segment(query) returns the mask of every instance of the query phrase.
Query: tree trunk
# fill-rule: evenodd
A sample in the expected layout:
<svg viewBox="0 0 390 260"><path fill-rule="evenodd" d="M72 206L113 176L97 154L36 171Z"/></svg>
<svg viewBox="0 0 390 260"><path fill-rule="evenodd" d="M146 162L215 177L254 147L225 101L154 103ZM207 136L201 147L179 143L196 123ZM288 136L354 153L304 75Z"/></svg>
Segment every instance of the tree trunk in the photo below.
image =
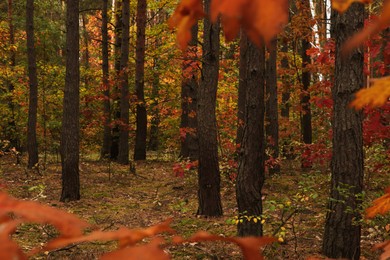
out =
<svg viewBox="0 0 390 260"><path fill-rule="evenodd" d="M363 27L364 15L364 5L354 3L344 14L332 13L332 35L336 41L335 74L334 84L332 91L334 105L332 125L333 133L333 150L331 166L332 171L330 200L327 213L323 243L323 254L331 258L360 259L360 243L361 227L359 223L361 210L363 182L363 160L362 113L348 107L355 94L363 85L363 60L364 55L362 49L355 50L349 56L341 58L340 49L345 40Z"/></svg>
<svg viewBox="0 0 390 260"><path fill-rule="evenodd" d="M111 139L111 130L110 126L111 120L110 94L109 75L109 61L108 38L108 0L103 0L102 17L102 26L101 30L102 36L102 81L103 85L104 105L104 121L103 142L101 152L101 158L105 158L109 156L110 151Z"/></svg>
<svg viewBox="0 0 390 260"><path fill-rule="evenodd" d="M181 105L181 109L182 109L180 125L181 146L180 155L181 158L188 158L192 161L198 160L198 149L197 126L197 103L198 81L197 43L198 39L198 26L197 24L192 27L191 32L192 37L187 50L184 56L184 61L182 67Z"/></svg>
<svg viewBox="0 0 390 260"><path fill-rule="evenodd" d="M144 84L145 42L146 18L146 13L147 5L146 0L138 0L136 21L137 25L136 53L136 69L135 82L137 99L136 112L136 135L134 155L134 160L146 160L146 150L147 128L147 114L145 101L144 94Z"/></svg>
<svg viewBox="0 0 390 260"><path fill-rule="evenodd" d="M112 108L112 112L114 121L114 125L112 129L111 143L110 152L110 158L115 161L118 157L119 149L120 121L120 87L121 67L120 63L121 59L122 27L122 0L115 0L115 34L114 57L114 65L117 79L116 81L114 90L112 94L114 100Z"/></svg>
<svg viewBox="0 0 390 260"><path fill-rule="evenodd" d="M129 94L128 71L129 49L129 35L130 7L129 0L122 0L122 32L121 36L122 40L121 42L120 69L120 74L119 72L121 94L120 103L120 114L119 151L117 161L121 164L129 164Z"/></svg>
<svg viewBox="0 0 390 260"><path fill-rule="evenodd" d="M159 96L160 82L159 75L160 77L159 70L159 60L156 56L156 58L154 58L153 73L152 91L151 95L152 103L150 107L151 118L150 139L149 137L148 149L152 151L157 151L159 147L159 125L160 121L159 110L159 102L158 98Z"/></svg>
<svg viewBox="0 0 390 260"><path fill-rule="evenodd" d="M76 200L80 199L79 163L79 81L80 77L79 66L79 0L67 0L66 25L66 72L64 98L62 127L61 136L61 152L62 174L62 192L60 200L63 202Z"/></svg>
<svg viewBox="0 0 390 260"><path fill-rule="evenodd" d="M267 148L269 155L274 159L278 159L279 155L279 135L278 112L277 82L276 62L277 60L277 39L274 39L270 48L269 49L269 57L267 61L266 78L266 128L265 126L266 134ZM271 174L280 172L280 166L276 161L273 164L269 166L269 173Z"/></svg>
<svg viewBox="0 0 390 260"><path fill-rule="evenodd" d="M237 126L236 145L240 145L242 141L244 125L245 117L245 105L246 97L247 71L246 73L247 68L247 64L248 55L247 57L248 38L246 34L241 30L240 39L240 51L239 74L238 97L238 102L237 107L238 105L237 117L238 119Z"/></svg>
<svg viewBox="0 0 390 260"><path fill-rule="evenodd" d="M202 62L203 62L201 79L198 92L198 129L199 151L198 183L199 187L198 194L198 199L199 205L197 214L207 216L222 216L222 209L220 193L220 177L218 159L218 147L215 108L216 110L216 98L218 82L219 62L219 49L220 45L219 40L220 27L218 22L212 24L208 18L204 18L204 24ZM205 11L209 10L210 0L205 0Z"/></svg>
<svg viewBox="0 0 390 260"><path fill-rule="evenodd" d="M261 221L253 221L253 219L248 219L242 216L250 216L259 217L262 213L262 208L261 191L264 181L264 111L265 109L264 104L265 64L265 52L264 47L258 47L248 41L247 50L247 58L244 63L246 74L246 88L245 117L242 142L239 151L239 162L236 189L236 193L239 216L242 217L243 222L238 224L238 236L262 236L262 226Z"/></svg>
<svg viewBox="0 0 390 260"><path fill-rule="evenodd" d="M34 0L27 0L26 5L26 23L27 45L28 66L29 86L29 105L27 133L27 140L28 162L27 168L32 169L38 162L38 147L36 133L37 116L38 96L38 81L37 77L36 56L35 48L34 43Z"/></svg>

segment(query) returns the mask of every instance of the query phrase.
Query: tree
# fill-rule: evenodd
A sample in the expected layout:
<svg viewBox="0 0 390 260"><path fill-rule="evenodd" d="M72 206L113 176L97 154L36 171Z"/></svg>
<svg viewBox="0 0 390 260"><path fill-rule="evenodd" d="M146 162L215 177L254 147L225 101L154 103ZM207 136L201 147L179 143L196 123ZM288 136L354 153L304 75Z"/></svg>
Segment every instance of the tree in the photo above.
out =
<svg viewBox="0 0 390 260"><path fill-rule="evenodd" d="M264 112L265 108L264 101L265 69L265 51L264 47L258 47L247 39L246 48L246 59L240 59L244 64L239 65L246 67L239 71L247 74L240 78L246 78L246 86L244 124L241 145L239 151L239 162L236 189L236 193L239 216L243 221L238 223L238 236L262 236L262 226L261 221L256 220L262 213L262 206L261 191L264 181Z"/></svg>
<svg viewBox="0 0 390 260"><path fill-rule="evenodd" d="M266 64L266 97L265 95L266 105L265 112L266 118L266 124L265 129L266 133L267 147L269 154L274 159L278 159L279 155L279 134L278 111L277 81L276 60L277 62L277 39L274 39L271 44L269 50L269 57ZM272 173L278 173L280 170L280 165L277 163L273 163L275 164L270 165L269 171L272 175Z"/></svg>
<svg viewBox="0 0 390 260"><path fill-rule="evenodd" d="M244 125L245 117L245 107L246 97L247 71L246 73L247 67L247 62L248 58L247 56L248 38L246 34L241 29L240 38L240 53L239 72L238 95L237 108L238 106L237 119L238 119L237 126L236 145L240 145L242 141Z"/></svg>
<svg viewBox="0 0 390 260"><path fill-rule="evenodd" d="M102 12L102 25L101 29L102 39L102 77L104 101L104 119L105 117L104 125L103 142L101 152L101 158L104 158L108 156L110 152L111 136L111 130L110 126L111 120L110 94L109 77L109 61L108 38L108 0L103 0L102 5L103 3Z"/></svg>
<svg viewBox="0 0 390 260"><path fill-rule="evenodd" d="M181 101L181 116L180 121L181 141L180 158L188 158L193 161L198 159L198 150L197 127L197 113L196 109L197 105L198 79L197 47L198 37L198 25L196 24L191 29L191 39L189 46L184 55L184 59L182 67Z"/></svg>
<svg viewBox="0 0 390 260"><path fill-rule="evenodd" d="M28 65L29 85L29 106L27 130L27 141L28 159L28 163L27 167L30 169L34 167L38 162L38 147L36 133L37 116L38 96L38 84L36 62L36 56L34 40L34 0L27 0L26 5L26 24L27 46Z"/></svg>
<svg viewBox="0 0 390 260"><path fill-rule="evenodd" d="M147 19L146 14L147 5L146 0L138 0L136 21L137 25L136 53L136 68L135 82L137 99L136 112L136 135L134 155L134 160L146 160L146 149L147 127L147 114L144 93L144 84L145 52L145 41L146 19Z"/></svg>
<svg viewBox="0 0 390 260"><path fill-rule="evenodd" d="M336 42L335 73L334 85L332 91L334 105L332 122L333 136L332 140L333 146L331 169L332 173L330 199L326 220L322 251L328 257L337 258L360 259L360 243L361 227L359 223L362 199L363 179L363 154L362 113L354 110L348 106L357 91L363 86L363 52L360 48L345 57L341 57L341 45L352 35L363 27L364 17L364 5L354 3L344 14L332 13L332 28L331 32Z"/></svg>
<svg viewBox="0 0 390 260"><path fill-rule="evenodd" d="M130 7L129 0L122 0L122 20L121 45L120 66L120 70L119 75L121 95L120 102L120 122L119 145L119 151L117 161L122 164L129 164L129 98L128 68L129 52L129 35Z"/></svg>
<svg viewBox="0 0 390 260"><path fill-rule="evenodd" d="M68 0L66 8L66 73L63 106L63 114L61 136L61 154L62 176L62 191L60 200L63 202L76 200L80 199L79 161L79 82L80 78L79 65L79 0Z"/></svg>
<svg viewBox="0 0 390 260"><path fill-rule="evenodd" d="M215 112L217 88L218 84L220 36L219 38L220 27L218 23L212 24L208 18L204 18L204 24L202 62L202 71L198 93L198 129L199 151L198 182L198 203L199 205L197 214L207 216L218 216L222 215L222 209L220 193L220 176L218 160L218 147L217 140L216 117ZM209 10L210 0L204 0L205 10Z"/></svg>

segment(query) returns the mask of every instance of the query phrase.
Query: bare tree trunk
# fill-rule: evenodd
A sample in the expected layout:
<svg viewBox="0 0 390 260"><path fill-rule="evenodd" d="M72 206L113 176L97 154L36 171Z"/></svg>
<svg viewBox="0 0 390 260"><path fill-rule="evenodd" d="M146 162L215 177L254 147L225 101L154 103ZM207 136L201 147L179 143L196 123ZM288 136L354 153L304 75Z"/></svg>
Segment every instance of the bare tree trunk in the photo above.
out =
<svg viewBox="0 0 390 260"><path fill-rule="evenodd" d="M103 0L102 17L102 26L101 30L102 36L102 76L104 101L104 125L103 142L101 152L101 158L105 158L109 156L110 151L111 139L111 130L110 126L111 120L110 92L109 77L109 61L108 38L108 0Z"/></svg>
<svg viewBox="0 0 390 260"><path fill-rule="evenodd" d="M266 128L265 126L266 133L267 149L270 155L273 159L277 159L279 156L279 134L278 111L277 81L276 60L277 62L277 39L274 39L270 48L269 49L269 57L267 61L266 76ZM275 163L269 167L269 173L271 174L280 172L280 165L277 163Z"/></svg>
<svg viewBox="0 0 390 260"><path fill-rule="evenodd" d="M245 117L245 105L246 97L247 71L247 61L248 57L247 56L248 38L246 34L241 30L240 39L240 53L239 74L238 97L238 102L237 106L238 106L237 118L238 118L237 126L236 145L240 145L242 141L244 125Z"/></svg>
<svg viewBox="0 0 390 260"><path fill-rule="evenodd" d="M198 128L199 150L198 183L199 187L198 194L198 199L199 205L197 214L207 216L218 216L222 215L222 207L220 193L220 176L218 160L218 151L217 134L215 110L216 106L216 98L218 82L220 36L219 38L220 27L218 22L213 25L207 17L204 20L203 52L202 59L203 63L201 79L198 92ZM209 10L210 0L205 0L205 11Z"/></svg>
<svg viewBox="0 0 390 260"><path fill-rule="evenodd" d="M27 168L31 169L38 164L38 147L36 133L37 116L38 96L38 81L37 77L36 56L35 48L34 43L34 0L27 0L26 5L26 23L27 45L28 68L29 84L29 105L27 133L27 140L28 162Z"/></svg>
<svg viewBox="0 0 390 260"><path fill-rule="evenodd" d="M121 36L122 40L121 45L120 71L119 75L121 88L120 109L120 120L119 147L119 151L117 161L122 164L129 164L129 94L128 71L129 47L129 31L130 11L130 7L129 0L122 0L122 32Z"/></svg>
<svg viewBox="0 0 390 260"><path fill-rule="evenodd" d="M147 114L145 101L144 94L144 84L145 50L145 42L146 18L146 13L147 5L146 0L138 0L136 21L137 25L136 53L136 78L135 82L137 99L136 112L136 135L134 155L134 160L146 160L146 150L147 128Z"/></svg>
<svg viewBox="0 0 390 260"><path fill-rule="evenodd" d="M180 158L188 158L193 161L198 159L198 149L197 126L197 103L198 81L197 40L198 42L198 26L197 24L192 27L191 32L192 37L187 50L184 56L184 60L182 68L181 104L181 110L182 108L180 125L181 137L181 143Z"/></svg>
<svg viewBox="0 0 390 260"><path fill-rule="evenodd" d="M79 82L80 78L79 65L79 0L67 0L66 29L66 72L64 98L62 127L61 136L61 153L62 175L62 192L60 200L63 202L69 201L80 200L79 160Z"/></svg>
<svg viewBox="0 0 390 260"><path fill-rule="evenodd" d="M331 167L332 174L330 200L328 206L322 250L324 255L331 258L360 259L360 251L361 227L359 220L361 220L363 180L364 173L362 121L363 117L362 112L353 110L349 106L355 94L364 84L363 75L364 54L362 49L355 50L347 57L341 58L340 50L343 43L357 31L364 27L364 5L355 3L344 14L332 13L332 35L336 41L335 72L335 78L332 93L334 106L332 123L333 135L333 149Z"/></svg>
<svg viewBox="0 0 390 260"><path fill-rule="evenodd" d="M262 207L261 190L264 183L264 112L265 108L264 101L265 69L265 52L264 47L258 47L248 41L246 59L243 64L246 68L241 71L246 71L246 94L244 124L243 135L240 149L239 150L239 162L236 189L236 193L239 215L244 220L238 224L238 236L262 236L262 226L261 221L253 221L253 219L248 219L243 216L248 216L260 217L262 213Z"/></svg>

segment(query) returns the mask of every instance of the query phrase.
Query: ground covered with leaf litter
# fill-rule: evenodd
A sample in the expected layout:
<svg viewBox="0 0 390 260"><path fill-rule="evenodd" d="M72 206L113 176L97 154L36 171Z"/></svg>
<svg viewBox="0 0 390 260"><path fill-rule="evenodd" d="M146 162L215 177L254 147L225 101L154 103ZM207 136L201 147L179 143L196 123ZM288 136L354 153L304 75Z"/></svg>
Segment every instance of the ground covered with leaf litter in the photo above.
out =
<svg viewBox="0 0 390 260"><path fill-rule="evenodd" d="M15 164L16 159L10 155L0 157L0 182L11 195L17 198L37 201L73 213L103 230L115 230L122 226L130 228L142 228L157 224L169 218L173 218L172 227L181 236L188 237L200 230L223 236L234 236L236 231L237 213L234 182L227 176L231 176L231 169L222 169L222 195L224 216L219 218L207 218L196 216L197 204L197 170L185 170L183 177L176 177L173 168L173 159L157 156L155 160L136 162L136 173L130 173L129 167L103 161L83 159L80 165L81 191L81 201L65 203L59 202L61 190L61 165L54 159L44 169L27 171L24 166ZM323 227L326 213L326 200L329 184L329 171L323 167L301 172L298 162L291 161L282 165L282 171L279 175L268 176L263 191L264 214L263 218L265 235L276 237L280 242L265 248L264 253L267 259L305 259L310 256L320 256ZM222 242L209 242L205 243L188 243L183 245L167 247L166 251L175 259L242 259L240 249L235 245ZM45 252L34 259L95 259L105 252L114 250L117 245L113 242L95 242L69 246L52 252ZM371 250L372 245L390 237L389 217L378 217L371 222L363 221L362 242L362 259L377 259L379 253ZM50 226L23 224L18 229L14 237L22 247L26 251L46 242L57 235L56 230ZM390 184L387 176L378 175L370 178L365 201L368 207L369 202L380 195L384 188ZM167 235L168 240L172 237Z"/></svg>

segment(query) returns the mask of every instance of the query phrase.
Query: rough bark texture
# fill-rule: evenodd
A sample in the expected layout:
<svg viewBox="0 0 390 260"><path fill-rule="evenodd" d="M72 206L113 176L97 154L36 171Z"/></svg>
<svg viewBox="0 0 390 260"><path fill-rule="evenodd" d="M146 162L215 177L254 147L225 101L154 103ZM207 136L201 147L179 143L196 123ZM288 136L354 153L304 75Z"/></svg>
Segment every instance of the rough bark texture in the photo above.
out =
<svg viewBox="0 0 390 260"><path fill-rule="evenodd" d="M265 63L265 55L264 47L259 48L249 41L247 48L247 58L245 62L246 70L246 97L243 136L239 153L239 161L236 191L239 216L260 216L262 213L261 191L264 181L264 112L265 108L264 103ZM238 224L238 236L262 236L262 225L260 220L256 222L243 218L243 222Z"/></svg>
<svg viewBox="0 0 390 260"><path fill-rule="evenodd" d="M79 82L80 78L79 67L79 0L67 0L66 29L66 71L65 86L63 108L63 113L61 137L61 152L62 174L62 191L60 201L71 201L80 199L79 161Z"/></svg>
<svg viewBox="0 0 390 260"><path fill-rule="evenodd" d="M277 58L277 40L275 39L269 49L269 57L267 61L266 76L266 128L265 126L266 133L267 147L268 153L267 160L270 155L274 159L278 159L279 155L279 135L278 112L277 80L276 64ZM274 161L269 167L269 174L278 173L280 170L280 165Z"/></svg>
<svg viewBox="0 0 390 260"><path fill-rule="evenodd" d="M236 144L241 144L242 140L244 126L245 106L246 94L247 74L246 69L247 71L247 65L246 63L248 58L247 55L248 38L246 34L241 30L240 39L240 53L239 74L238 97L238 102L237 107L238 105L237 119L238 117L237 127Z"/></svg>
<svg viewBox="0 0 390 260"><path fill-rule="evenodd" d="M332 127L333 131L333 151L331 167L332 172L330 201L328 206L323 243L323 254L331 258L360 259L360 242L361 228L359 224L361 205L361 197L363 186L363 160L362 113L349 108L349 104L358 90L363 86L363 50L354 50L348 57L341 58L340 49L345 40L363 27L364 13L364 6L360 4L353 4L344 14L332 13L332 35L336 41L335 82L332 91L334 106Z"/></svg>
<svg viewBox="0 0 390 260"><path fill-rule="evenodd" d="M122 27L121 40L120 70L120 74L119 72L121 94L120 101L120 114L119 151L117 161L122 164L129 164L129 94L128 71L129 49L129 31L130 11L130 7L129 0L122 0Z"/></svg>
<svg viewBox="0 0 390 260"><path fill-rule="evenodd" d="M110 94L109 77L109 62L108 39L108 0L103 0L102 13L102 26L101 30L102 36L102 81L103 85L104 105L104 121L103 142L101 152L101 158L105 158L109 156L110 152L111 138L111 130L110 126L111 120Z"/></svg>
<svg viewBox="0 0 390 260"><path fill-rule="evenodd" d="M216 106L216 96L218 83L219 61L219 36L220 28L218 22L213 24L205 17L204 22L203 51L202 60L203 62L201 79L198 92L198 129L199 151L198 183L199 187L198 194L198 199L199 205L197 214L207 216L218 216L222 215L222 209L220 193L220 176L218 160L218 151L217 134L215 110ZM205 0L205 10L209 10L210 0Z"/></svg>
<svg viewBox="0 0 390 260"><path fill-rule="evenodd" d="M26 5L26 23L27 45L28 68L29 84L29 106L28 119L27 140L28 162L27 168L32 169L38 162L38 147L36 135L37 114L38 98L38 81L37 77L36 56L35 48L34 43L34 0L27 0Z"/></svg>
<svg viewBox="0 0 390 260"><path fill-rule="evenodd" d="M159 76L160 76L159 71L159 62L157 56L154 60L153 72L152 91L151 96L152 102L150 106L151 119L150 136L148 145L148 149L152 151L157 151L159 147L159 125L160 121L159 108L158 96L159 96L160 83Z"/></svg>
<svg viewBox="0 0 390 260"><path fill-rule="evenodd" d="M114 100L112 108L113 119L115 123L112 129L111 143L110 152L110 158L115 161L118 157L119 149L119 140L120 128L119 124L120 118L120 75L121 71L120 60L122 38L121 33L122 35L122 0L115 0L115 34L114 57L114 65L117 78L114 90L112 94Z"/></svg>
<svg viewBox="0 0 390 260"><path fill-rule="evenodd" d="M180 158L188 158L193 161L198 159L198 149L197 126L197 103L198 81L198 66L197 57L198 25L193 25L191 32L192 37L187 50L184 56L184 60L182 68L182 72L181 101L181 110L182 108L180 126L181 143Z"/></svg>
<svg viewBox="0 0 390 260"><path fill-rule="evenodd" d="M305 144L312 144L312 131L311 116L310 99L310 95L309 88L311 80L311 75L310 71L305 67L311 64L311 57L305 52L311 47L310 44L309 39L311 39L312 31L310 27L306 27L302 32L301 48L302 68L302 84L301 101L300 99L302 110L301 121L301 125L302 139ZM301 0L302 3L300 12L303 12L304 17L311 19L310 4L309 0Z"/></svg>
<svg viewBox="0 0 390 260"><path fill-rule="evenodd" d="M137 99L136 114L136 135L134 155L134 160L146 160L146 150L147 128L147 114L145 101L144 94L144 80L145 46L146 15L147 4L146 0L138 0L136 21L137 25L136 53L136 69L135 82Z"/></svg>

